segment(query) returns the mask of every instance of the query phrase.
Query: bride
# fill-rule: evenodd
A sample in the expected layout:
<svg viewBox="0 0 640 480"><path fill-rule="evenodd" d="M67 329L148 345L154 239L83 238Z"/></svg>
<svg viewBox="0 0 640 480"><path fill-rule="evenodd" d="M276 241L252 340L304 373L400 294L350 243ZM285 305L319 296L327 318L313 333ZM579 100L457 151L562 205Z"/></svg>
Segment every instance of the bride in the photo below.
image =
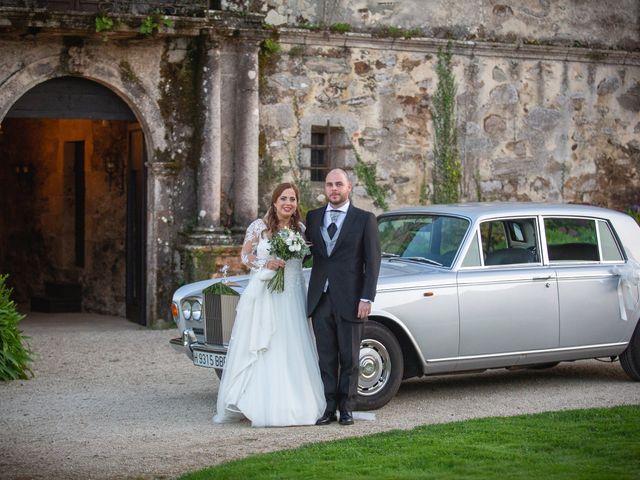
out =
<svg viewBox="0 0 640 480"><path fill-rule="evenodd" d="M253 427L300 425L313 425L326 409L316 347L306 313L306 287L302 272L302 260L294 259L285 262L269 255L270 238L280 229L286 227L304 233L304 226L300 221L300 213L298 205L299 191L293 183L282 183L273 191L270 208L264 218L255 220L247 229L241 255L242 262L251 268L251 278L239 301L217 399L217 412L213 419L216 424L249 419ZM267 281L278 268L285 268L285 286L283 293L272 293L267 288Z"/></svg>

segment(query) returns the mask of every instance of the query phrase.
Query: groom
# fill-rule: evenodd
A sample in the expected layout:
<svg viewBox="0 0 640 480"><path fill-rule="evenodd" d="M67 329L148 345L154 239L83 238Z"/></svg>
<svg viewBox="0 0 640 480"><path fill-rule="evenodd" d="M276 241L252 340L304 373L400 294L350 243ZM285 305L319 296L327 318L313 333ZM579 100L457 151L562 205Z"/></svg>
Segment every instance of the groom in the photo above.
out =
<svg viewBox="0 0 640 480"><path fill-rule="evenodd" d="M353 425L352 411L355 405L359 372L359 352L364 323L371 310L371 303L374 299L380 264L380 249L376 219L374 215L351 205L349 198L352 187L345 170L335 169L326 174L325 193L329 203L324 207L310 211L307 216L306 229L307 238L311 243L313 262L308 292L307 311L311 317L319 355L319 363L327 406L323 416L317 420L316 425L327 425L337 420L336 409L340 410L339 424L344 425Z"/></svg>

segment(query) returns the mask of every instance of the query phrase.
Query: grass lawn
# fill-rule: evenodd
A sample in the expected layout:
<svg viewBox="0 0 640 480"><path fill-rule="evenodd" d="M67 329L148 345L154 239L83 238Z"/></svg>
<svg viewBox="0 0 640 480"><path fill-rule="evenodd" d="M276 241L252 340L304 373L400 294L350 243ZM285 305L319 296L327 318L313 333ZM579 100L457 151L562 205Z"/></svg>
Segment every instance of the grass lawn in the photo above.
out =
<svg viewBox="0 0 640 480"><path fill-rule="evenodd" d="M392 431L369 436L308 445L299 448L254 456L185 475L181 479L317 479L321 480L338 479L490 479L497 478L520 479L640 479L640 405L604 409L577 410L510 417L487 418L447 424L422 426L408 431Z"/></svg>

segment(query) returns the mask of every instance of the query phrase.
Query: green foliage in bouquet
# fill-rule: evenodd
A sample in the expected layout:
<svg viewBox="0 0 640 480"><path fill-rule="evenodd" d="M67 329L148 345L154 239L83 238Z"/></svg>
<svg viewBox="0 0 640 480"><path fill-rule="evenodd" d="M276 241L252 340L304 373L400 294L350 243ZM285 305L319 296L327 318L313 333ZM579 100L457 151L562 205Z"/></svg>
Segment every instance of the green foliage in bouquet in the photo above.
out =
<svg viewBox="0 0 640 480"><path fill-rule="evenodd" d="M209 293L219 295L230 295L237 296L241 295L232 288L223 282L218 282L211 285L203 290L203 294Z"/></svg>
<svg viewBox="0 0 640 480"><path fill-rule="evenodd" d="M4 381L8 380L23 379L27 379L29 374L34 375L29 366L32 361L31 355L32 353L24 344L29 337L24 336L17 328L17 323L25 317L16 310L15 304L10 298L12 290L6 286L6 281L9 275L0 275L0 380Z"/></svg>
<svg viewBox="0 0 640 480"><path fill-rule="evenodd" d="M301 234L288 228L283 228L276 233L272 238L270 242L270 247L269 254L286 261L296 258L302 259L311 252L309 247ZM272 292L284 292L284 268L279 268L276 272L273 278L268 281L267 287Z"/></svg>

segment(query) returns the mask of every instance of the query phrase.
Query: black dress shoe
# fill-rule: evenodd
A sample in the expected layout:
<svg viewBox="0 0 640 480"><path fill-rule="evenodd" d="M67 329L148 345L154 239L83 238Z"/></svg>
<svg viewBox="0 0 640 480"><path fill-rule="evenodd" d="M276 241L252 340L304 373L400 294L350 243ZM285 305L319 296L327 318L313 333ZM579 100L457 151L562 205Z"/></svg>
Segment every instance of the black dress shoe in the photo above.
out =
<svg viewBox="0 0 640 480"><path fill-rule="evenodd" d="M340 425L353 425L354 423L353 416L351 412L347 411L341 411L339 421Z"/></svg>
<svg viewBox="0 0 640 480"><path fill-rule="evenodd" d="M322 417L321 417L316 421L316 425L328 425L333 422L337 421L337 417L335 412L329 411L325 411Z"/></svg>

